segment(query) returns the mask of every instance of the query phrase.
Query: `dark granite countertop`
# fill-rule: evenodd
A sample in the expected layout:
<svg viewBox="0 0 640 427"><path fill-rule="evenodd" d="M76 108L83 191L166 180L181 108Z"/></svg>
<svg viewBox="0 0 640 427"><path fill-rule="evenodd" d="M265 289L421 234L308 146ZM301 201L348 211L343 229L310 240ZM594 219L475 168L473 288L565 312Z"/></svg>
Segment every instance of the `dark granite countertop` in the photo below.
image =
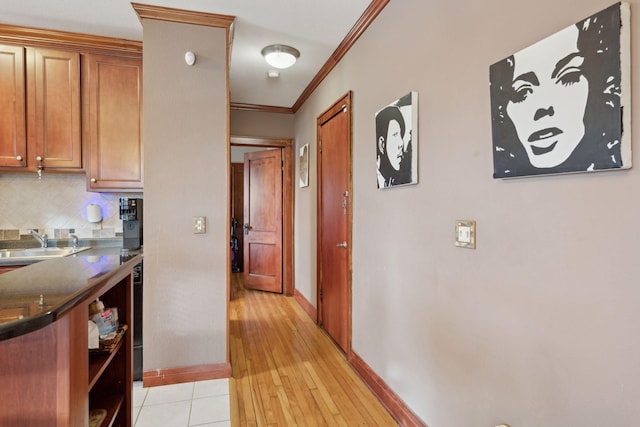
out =
<svg viewBox="0 0 640 427"><path fill-rule="evenodd" d="M88 296L112 276L125 268L131 269L142 260L141 251L129 251L125 253L118 247L97 247L66 257L49 259L32 264L4 274L0 274L0 311L22 308L24 314L22 318L5 322L0 321L0 340L8 339L34 331L50 324Z"/></svg>

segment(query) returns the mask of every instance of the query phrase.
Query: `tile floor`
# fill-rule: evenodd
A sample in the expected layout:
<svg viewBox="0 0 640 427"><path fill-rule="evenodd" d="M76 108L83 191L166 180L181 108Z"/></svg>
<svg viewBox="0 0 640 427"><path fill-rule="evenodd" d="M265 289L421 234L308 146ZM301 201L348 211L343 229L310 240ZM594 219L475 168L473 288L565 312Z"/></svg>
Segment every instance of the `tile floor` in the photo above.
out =
<svg viewBox="0 0 640 427"><path fill-rule="evenodd" d="M189 427L193 426L210 427L231 427L230 414L229 386L228 379L214 380L202 381L147 388L143 388L141 382L135 382L133 392L133 418L135 427Z"/></svg>

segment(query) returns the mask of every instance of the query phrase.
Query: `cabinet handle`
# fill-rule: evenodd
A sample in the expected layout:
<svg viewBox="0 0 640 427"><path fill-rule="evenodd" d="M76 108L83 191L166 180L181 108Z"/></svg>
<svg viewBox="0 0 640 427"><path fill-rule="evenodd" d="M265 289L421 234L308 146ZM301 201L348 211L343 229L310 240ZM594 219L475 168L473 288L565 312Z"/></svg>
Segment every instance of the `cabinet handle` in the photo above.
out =
<svg viewBox="0 0 640 427"><path fill-rule="evenodd" d="M37 166L37 172L38 180L40 180L42 176L43 169L42 160L43 160L41 156L37 155L35 158L38 163Z"/></svg>
<svg viewBox="0 0 640 427"><path fill-rule="evenodd" d="M18 161L22 161L23 159L24 158L20 155L18 155L17 157L16 155L16 160Z"/></svg>
<svg viewBox="0 0 640 427"><path fill-rule="evenodd" d="M96 183L97 182L96 178L92 178L89 180L93 183Z"/></svg>

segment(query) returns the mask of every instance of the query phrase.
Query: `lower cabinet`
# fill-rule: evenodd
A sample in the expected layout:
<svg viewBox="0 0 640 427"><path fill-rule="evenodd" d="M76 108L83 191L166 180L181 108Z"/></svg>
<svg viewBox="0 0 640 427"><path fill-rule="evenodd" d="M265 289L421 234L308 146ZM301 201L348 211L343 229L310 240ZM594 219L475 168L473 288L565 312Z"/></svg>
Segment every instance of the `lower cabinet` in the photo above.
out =
<svg viewBox="0 0 640 427"><path fill-rule="evenodd" d="M9 322L23 318L27 315L28 311L27 307L19 305L15 307L4 308L0 309L0 323Z"/></svg>
<svg viewBox="0 0 640 427"><path fill-rule="evenodd" d="M128 328L111 351L93 354L88 349L88 316L89 304L99 297L107 307L118 307L119 324L130 325L133 319L132 306L132 274L113 284L107 284L51 324L28 334L0 341L0 372L2 396L0 403L0 426L29 426L84 427L89 426L89 416L99 414L102 420L97 426L132 426L132 329Z"/></svg>
<svg viewBox="0 0 640 427"><path fill-rule="evenodd" d="M6 266L0 266L0 274L6 273L17 269L23 267L22 265L8 265Z"/></svg>

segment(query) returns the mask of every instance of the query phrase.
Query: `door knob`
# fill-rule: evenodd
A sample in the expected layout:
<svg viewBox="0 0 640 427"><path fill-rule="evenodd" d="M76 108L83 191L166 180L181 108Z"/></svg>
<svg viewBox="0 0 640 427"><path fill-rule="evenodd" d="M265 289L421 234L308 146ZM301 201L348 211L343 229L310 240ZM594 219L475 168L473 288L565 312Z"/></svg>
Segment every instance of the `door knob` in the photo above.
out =
<svg viewBox="0 0 640 427"><path fill-rule="evenodd" d="M347 248L347 243L345 240L344 242L336 244L336 248L337 247Z"/></svg>
<svg viewBox="0 0 640 427"><path fill-rule="evenodd" d="M248 235L249 229L249 225L248 223L244 223L243 226L243 231L245 235Z"/></svg>

